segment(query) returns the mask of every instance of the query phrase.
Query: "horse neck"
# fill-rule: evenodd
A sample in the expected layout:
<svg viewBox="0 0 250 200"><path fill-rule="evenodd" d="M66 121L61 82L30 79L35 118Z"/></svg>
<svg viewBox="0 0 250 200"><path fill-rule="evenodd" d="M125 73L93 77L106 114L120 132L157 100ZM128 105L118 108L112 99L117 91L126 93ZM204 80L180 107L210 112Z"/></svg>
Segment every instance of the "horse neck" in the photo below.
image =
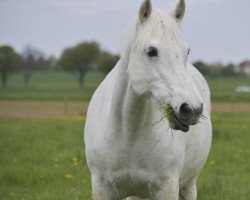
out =
<svg viewBox="0 0 250 200"><path fill-rule="evenodd" d="M138 132L147 126L147 122L150 117L150 100L145 96L140 96L135 94L134 91L129 83L129 79L127 70L127 66L121 61L117 66L119 71L117 75L116 80L112 101L112 110L116 126L120 129L122 133L130 133L134 135Z"/></svg>

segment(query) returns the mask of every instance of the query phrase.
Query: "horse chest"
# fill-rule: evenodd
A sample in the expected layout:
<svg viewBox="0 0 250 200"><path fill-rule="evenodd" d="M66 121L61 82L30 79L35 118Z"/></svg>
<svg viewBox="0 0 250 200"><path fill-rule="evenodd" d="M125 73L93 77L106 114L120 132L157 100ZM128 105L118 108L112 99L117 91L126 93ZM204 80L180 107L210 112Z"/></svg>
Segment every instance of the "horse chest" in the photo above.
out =
<svg viewBox="0 0 250 200"><path fill-rule="evenodd" d="M205 123L200 125L196 128L192 128L192 132L187 134L183 133L178 133L172 134L166 131L165 126L161 129L157 128L157 132L143 133L137 133L142 136L137 136L136 139L131 141L127 138L121 138L114 143L112 150L107 146L108 152L104 155L113 155L105 160L112 161L108 164L110 172L109 176L114 182L117 181L121 184L126 183L129 179L133 183L140 183L143 185L154 182L158 182L162 177L166 177L177 172L180 174L180 178L185 180L198 174L204 165L210 146L208 140L210 140L210 135L205 132L199 132L200 126L205 126ZM110 143L105 141L105 144Z"/></svg>
<svg viewBox="0 0 250 200"><path fill-rule="evenodd" d="M135 180L139 180L146 179L141 182L148 182L156 177L166 176L173 170L180 170L184 160L185 146L185 140L179 133L173 137L171 133L163 132L153 133L149 133L140 134L135 140L131 140L127 138L123 138L119 140L113 140L116 141L112 146L112 150L106 145L107 152L105 152L103 156L108 155L110 156L105 160L110 161L108 165L111 171L118 171L114 175L116 179L117 174L123 177L128 177ZM104 144L110 143L105 141Z"/></svg>
<svg viewBox="0 0 250 200"><path fill-rule="evenodd" d="M165 179L170 175L175 173L181 169L184 158L184 145L181 145L183 148L178 147L182 141L177 134L172 138L172 134L165 133L152 133L144 135L144 137L137 137L137 140L132 142L127 139L114 140L117 142L112 145L112 152L110 147L107 146L107 152L102 151L106 161L105 166L106 166L105 170L102 170L102 176L105 177L104 181L110 185L110 190L115 191L119 197L122 197L138 195L142 198L149 197L153 190L157 190L164 182ZM105 140L105 144L110 143ZM101 166L104 166L102 162Z"/></svg>

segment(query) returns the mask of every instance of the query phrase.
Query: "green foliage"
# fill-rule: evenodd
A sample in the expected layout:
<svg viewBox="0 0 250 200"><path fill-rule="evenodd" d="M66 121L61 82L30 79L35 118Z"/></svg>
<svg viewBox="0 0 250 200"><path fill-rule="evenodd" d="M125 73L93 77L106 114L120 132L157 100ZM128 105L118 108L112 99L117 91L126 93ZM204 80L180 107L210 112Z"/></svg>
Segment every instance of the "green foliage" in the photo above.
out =
<svg viewBox="0 0 250 200"><path fill-rule="evenodd" d="M234 69L234 65L230 64L226 66L221 69L221 74L225 77L233 77L238 75L238 73L237 75Z"/></svg>
<svg viewBox="0 0 250 200"><path fill-rule="evenodd" d="M84 42L75 46L64 50L64 51L59 61L60 66L64 69L68 71L86 71L90 69L94 64L94 62L96 58L99 54L100 52L100 48L98 43L94 42Z"/></svg>
<svg viewBox="0 0 250 200"><path fill-rule="evenodd" d="M119 61L120 57L119 55L114 55L109 52L102 52L99 56L97 60L97 69L101 71L106 74L108 74L115 66L118 61Z"/></svg>
<svg viewBox="0 0 250 200"><path fill-rule="evenodd" d="M19 57L18 55L12 47L8 46L1 46L0 49L0 70L2 85L4 87L6 86L8 77L11 72L15 70L15 65Z"/></svg>
<svg viewBox="0 0 250 200"><path fill-rule="evenodd" d="M210 69L205 63L201 61L198 61L192 64L204 75L208 75L210 73Z"/></svg>
<svg viewBox="0 0 250 200"><path fill-rule="evenodd" d="M0 193L1 199L16 200L22 199L31 200L36 199L40 200L51 199L55 200L82 199L91 200L91 187L90 174L86 164L83 139L83 119L79 117L65 117L63 118L35 119L8 119L0 118L0 149L1 153L0 166ZM210 155L207 163L198 180L198 200L223 200L221 199L233 200L239 199L248 200L250 196L249 184L250 176L250 153L248 141L250 140L249 130L250 128L250 113L233 113L223 114L213 114L213 141Z"/></svg>
<svg viewBox="0 0 250 200"><path fill-rule="evenodd" d="M51 69L52 67L52 58L45 58L45 57L42 51L38 50L33 47L29 46L26 46L23 52L21 53L20 58L18 65L23 75L24 85L27 89L29 84L29 83L34 72L34 71L39 70L44 70Z"/></svg>
<svg viewBox="0 0 250 200"><path fill-rule="evenodd" d="M245 75L241 73L239 73L235 71L235 67L233 64L223 65L222 64L212 65L207 64L201 61L198 61L192 64L202 73L202 74L206 76L215 78L216 77L244 77Z"/></svg>
<svg viewBox="0 0 250 200"><path fill-rule="evenodd" d="M85 75L88 70L92 69L95 64L96 59L100 52L100 48L98 43L94 42L84 42L75 46L64 50L64 51L59 61L59 64L64 70L72 72L77 74L79 81L81 89L83 88L83 84Z"/></svg>
<svg viewBox="0 0 250 200"><path fill-rule="evenodd" d="M42 51L35 48L31 46L26 46L20 55L20 62L18 63L21 70L21 71L25 71L44 70L52 69L54 66L55 58L51 57L49 57L47 58Z"/></svg>

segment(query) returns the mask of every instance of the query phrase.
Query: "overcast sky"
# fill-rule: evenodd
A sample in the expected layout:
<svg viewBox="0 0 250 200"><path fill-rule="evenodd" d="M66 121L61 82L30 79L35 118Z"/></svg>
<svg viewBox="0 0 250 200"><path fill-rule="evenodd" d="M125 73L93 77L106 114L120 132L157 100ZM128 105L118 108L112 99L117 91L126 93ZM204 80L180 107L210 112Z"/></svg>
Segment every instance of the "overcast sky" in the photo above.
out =
<svg viewBox="0 0 250 200"><path fill-rule="evenodd" d="M18 52L22 51L23 47L28 44L44 51L47 55L52 54L59 57L65 47L69 47L85 40L96 40L106 49L116 53L120 53L120 40L123 30L136 16L142 0L0 0L0 45L8 44L14 47ZM191 47L192 51L190 57L190 61L201 60L209 62L217 62L221 61L225 63L233 62L238 63L245 59L250 59L250 0L186 0L187 6L186 14L182 26L184 36ZM173 7L177 2L177 0L152 0L153 7L162 9L169 13Z"/></svg>

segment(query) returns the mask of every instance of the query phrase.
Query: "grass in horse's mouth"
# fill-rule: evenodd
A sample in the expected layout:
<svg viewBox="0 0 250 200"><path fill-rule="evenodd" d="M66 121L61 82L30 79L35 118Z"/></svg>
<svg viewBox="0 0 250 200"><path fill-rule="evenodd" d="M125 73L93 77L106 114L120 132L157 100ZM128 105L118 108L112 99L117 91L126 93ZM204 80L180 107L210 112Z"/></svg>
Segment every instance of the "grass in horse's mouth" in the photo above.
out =
<svg viewBox="0 0 250 200"><path fill-rule="evenodd" d="M172 107L168 104L164 105L162 105L160 109L163 115L164 116L162 116L160 121L161 121L165 118L169 121L171 129L178 130L182 130L180 131L187 132L189 130L189 126L182 123L175 114L175 113ZM171 127L171 123L173 125L174 123L174 128L172 125Z"/></svg>
<svg viewBox="0 0 250 200"><path fill-rule="evenodd" d="M174 111L172 107L168 104L164 105L161 106L162 114L163 114L162 119L166 118L166 119L170 121L174 116Z"/></svg>
<svg viewBox="0 0 250 200"><path fill-rule="evenodd" d="M172 107L168 104L160 106L159 110L162 112L162 115L159 121L155 122L154 124L155 126L158 122L159 123L165 119L168 119L166 120L171 121L172 118L173 120L174 115L174 111Z"/></svg>

